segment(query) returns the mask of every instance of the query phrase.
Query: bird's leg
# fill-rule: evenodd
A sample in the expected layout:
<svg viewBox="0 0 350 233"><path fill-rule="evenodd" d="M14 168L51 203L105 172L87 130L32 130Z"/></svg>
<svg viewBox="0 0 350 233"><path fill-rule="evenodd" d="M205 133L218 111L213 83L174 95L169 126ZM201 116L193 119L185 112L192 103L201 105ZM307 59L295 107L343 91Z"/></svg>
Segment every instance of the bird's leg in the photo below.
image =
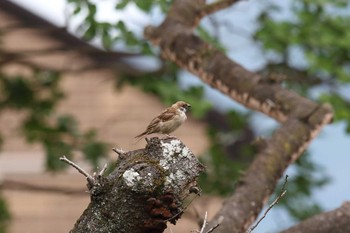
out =
<svg viewBox="0 0 350 233"><path fill-rule="evenodd" d="M169 135L171 134L164 134L166 135L165 139L177 138L174 136Z"/></svg>

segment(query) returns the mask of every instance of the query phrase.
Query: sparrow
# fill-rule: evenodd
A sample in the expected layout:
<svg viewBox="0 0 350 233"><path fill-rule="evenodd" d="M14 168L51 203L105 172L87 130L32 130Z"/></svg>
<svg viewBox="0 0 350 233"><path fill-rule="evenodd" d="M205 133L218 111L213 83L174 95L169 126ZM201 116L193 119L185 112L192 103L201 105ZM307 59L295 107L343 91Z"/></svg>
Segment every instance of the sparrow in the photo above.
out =
<svg viewBox="0 0 350 233"><path fill-rule="evenodd" d="M145 136L151 134L156 133L165 134L169 137L169 134L177 129L187 118L186 114L187 110L191 107L191 105L183 101L178 101L171 106L166 109L159 115L152 120L145 131L135 137L136 141L137 142Z"/></svg>

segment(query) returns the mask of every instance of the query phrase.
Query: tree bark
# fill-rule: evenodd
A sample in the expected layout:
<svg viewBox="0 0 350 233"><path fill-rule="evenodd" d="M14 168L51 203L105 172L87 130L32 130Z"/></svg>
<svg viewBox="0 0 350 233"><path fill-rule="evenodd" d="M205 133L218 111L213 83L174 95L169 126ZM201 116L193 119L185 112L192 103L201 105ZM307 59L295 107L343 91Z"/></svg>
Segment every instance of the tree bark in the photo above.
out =
<svg viewBox="0 0 350 233"><path fill-rule="evenodd" d="M120 155L114 170L109 176L96 178L92 183L94 185L88 185L91 197L91 201L89 205L82 215L77 221L70 233L120 233L163 232L168 221L175 224L177 219L179 219L183 211L183 203L184 199L194 192L196 196L199 191L197 184L197 177L204 168L190 150L180 141L174 138L161 139L157 138L153 138L148 141L146 148L121 154Z"/></svg>
<svg viewBox="0 0 350 233"><path fill-rule="evenodd" d="M220 225L215 231L216 233L237 232L245 232L255 219L274 189L277 182L287 167L299 157L314 137L319 133L323 126L332 120L332 109L326 105L320 105L293 92L282 88L279 84L272 84L257 74L249 71L229 58L223 53L192 33L202 17L228 6L237 1L233 0L225 0L207 4L201 0L175 0L166 18L159 27L148 26L144 32L145 37L155 45L160 47L162 56L196 75L206 83L234 99L248 108L262 112L282 123L280 129L276 130L270 139L266 141L266 146L262 148L249 168L242 177L237 188L232 196L228 198L222 208L208 225L206 229L213 227L224 217Z"/></svg>
<svg viewBox="0 0 350 233"><path fill-rule="evenodd" d="M332 211L319 214L308 219L295 226L281 232L282 233L337 233L341 233L350 232L350 202L346 202L340 207Z"/></svg>
<svg viewBox="0 0 350 233"><path fill-rule="evenodd" d="M161 25L157 27L147 26L144 32L145 37L155 45L160 47L162 56L167 59L174 62L181 67L191 72L197 76L204 82L235 100L248 108L262 112L280 122L285 122L289 117L303 119L311 115L320 106L310 100L283 88L278 84L272 84L257 74L249 71L237 63L228 58L225 54L204 41L193 33L193 28L198 22L200 9L205 8L199 4L194 6L192 1L182 0L176 0L167 17Z"/></svg>

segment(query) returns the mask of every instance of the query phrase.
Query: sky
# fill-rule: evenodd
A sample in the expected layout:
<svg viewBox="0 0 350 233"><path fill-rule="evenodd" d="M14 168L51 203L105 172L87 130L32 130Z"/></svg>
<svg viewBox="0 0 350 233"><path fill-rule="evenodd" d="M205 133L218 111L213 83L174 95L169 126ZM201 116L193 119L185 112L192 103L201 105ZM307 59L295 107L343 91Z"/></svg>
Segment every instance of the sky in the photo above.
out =
<svg viewBox="0 0 350 233"><path fill-rule="evenodd" d="M331 183L323 188L314 190L313 197L321 202L324 208L328 210L339 207L343 202L350 199L350 188L348 182L350 158L349 153L350 138L345 133L345 123L337 123L327 126L321 133L311 144L309 148L313 160L317 162L331 179ZM226 35L224 39L229 45L230 51L229 56L250 70L257 70L265 64L265 60L256 44L249 40L248 36ZM42 0L11 0L17 3L43 17L59 26L65 25L65 0L56 0L52 1ZM161 17L154 16L150 17L136 10L135 7L129 7L121 14L116 15L112 8L116 1L101 1L98 17L105 20L115 20L119 18L128 18L136 31L139 29L141 34L143 26L153 23L157 24L161 21ZM245 29L238 27L234 27L234 30L245 32L247 35L253 31L256 26L253 19L259 12L259 4L262 8L264 3L257 3L259 0L252 0L250 1L244 1L236 5L234 12L223 12L223 20L229 22L235 22L235 25L245 25ZM206 86L206 97L212 101L222 111L233 108L243 110L245 109L232 101L227 97ZM278 214L278 210L268 215L264 221L259 226L258 232L272 232L279 227L280 224L289 225L291 220L286 219L283 223L271 225L271 220ZM183 87L201 84L200 80L184 70L180 83ZM274 121L261 115L252 121L262 131L276 124ZM279 1L282 6L287 7L291 0ZM280 14L280 17L290 17L287 10L285 14Z"/></svg>

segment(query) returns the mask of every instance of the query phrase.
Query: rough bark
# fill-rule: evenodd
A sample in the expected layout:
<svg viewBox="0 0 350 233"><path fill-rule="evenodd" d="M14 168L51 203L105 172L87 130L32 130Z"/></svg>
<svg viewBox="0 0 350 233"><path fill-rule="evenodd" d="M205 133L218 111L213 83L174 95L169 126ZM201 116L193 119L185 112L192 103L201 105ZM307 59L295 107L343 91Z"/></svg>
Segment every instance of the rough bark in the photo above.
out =
<svg viewBox="0 0 350 233"><path fill-rule="evenodd" d="M257 155L256 158L241 179L235 192L225 203L220 211L208 225L207 229L213 226L223 217L225 218L215 232L219 233L234 232L245 232L255 219L266 201L273 191L277 182L287 167L300 156L314 137L319 133L323 126L332 120L332 109L326 105L320 105L293 92L282 88L279 84L274 84L255 73L249 71L230 59L223 53L204 41L193 33L193 29L204 16L226 7L235 2L234 0L219 1L206 5L204 0L175 0L165 20L157 27L150 26L145 29L144 36L155 45L160 47L162 56L196 75L206 83L247 107L264 113L282 123L281 127L276 131Z"/></svg>
<svg viewBox="0 0 350 233"><path fill-rule="evenodd" d="M196 181L199 174L204 168L190 150L180 141L174 138L162 139L156 138L152 138L147 144L146 148L125 153L120 155L115 168L111 174L105 177L101 177L93 182L93 186L89 185L89 189L91 197L91 201L89 205L70 232L73 233L111 233L116 232L120 233L163 232L166 227L167 220L174 224L181 215L183 210L183 200L193 192L197 192L199 189Z"/></svg>
<svg viewBox="0 0 350 233"><path fill-rule="evenodd" d="M197 36L193 34L193 27L198 23L199 19L197 16L203 7L193 6L192 1L180 0L176 0L164 22L158 27L154 27L150 26L146 28L144 33L146 38L150 40L154 45L160 46L163 57L174 62L181 67L193 73L209 85L225 94L245 106L254 110L260 111L281 122L286 121L290 117L303 119L309 116L318 108L318 104L291 91L284 89L278 84L272 84L257 74L249 71L237 63L228 58L225 54L204 41ZM188 11L183 11L184 7ZM194 11L189 12L190 8Z"/></svg>
<svg viewBox="0 0 350 233"><path fill-rule="evenodd" d="M234 193L225 202L208 226L208 228L212 227L223 215L224 219L216 231L216 233L224 233L228 232L232 233L245 232L254 221L258 215L271 194L273 193L277 182L287 167L300 156L311 140L313 130L311 130L308 124L295 119L290 119L282 125L279 129L275 131L271 138L266 141L265 146L257 155L252 163L239 181ZM315 131L320 129L314 129Z"/></svg>
<svg viewBox="0 0 350 233"><path fill-rule="evenodd" d="M308 219L295 226L281 232L282 233L331 233L341 233L350 232L350 202L346 202L340 207L332 211L319 214Z"/></svg>

